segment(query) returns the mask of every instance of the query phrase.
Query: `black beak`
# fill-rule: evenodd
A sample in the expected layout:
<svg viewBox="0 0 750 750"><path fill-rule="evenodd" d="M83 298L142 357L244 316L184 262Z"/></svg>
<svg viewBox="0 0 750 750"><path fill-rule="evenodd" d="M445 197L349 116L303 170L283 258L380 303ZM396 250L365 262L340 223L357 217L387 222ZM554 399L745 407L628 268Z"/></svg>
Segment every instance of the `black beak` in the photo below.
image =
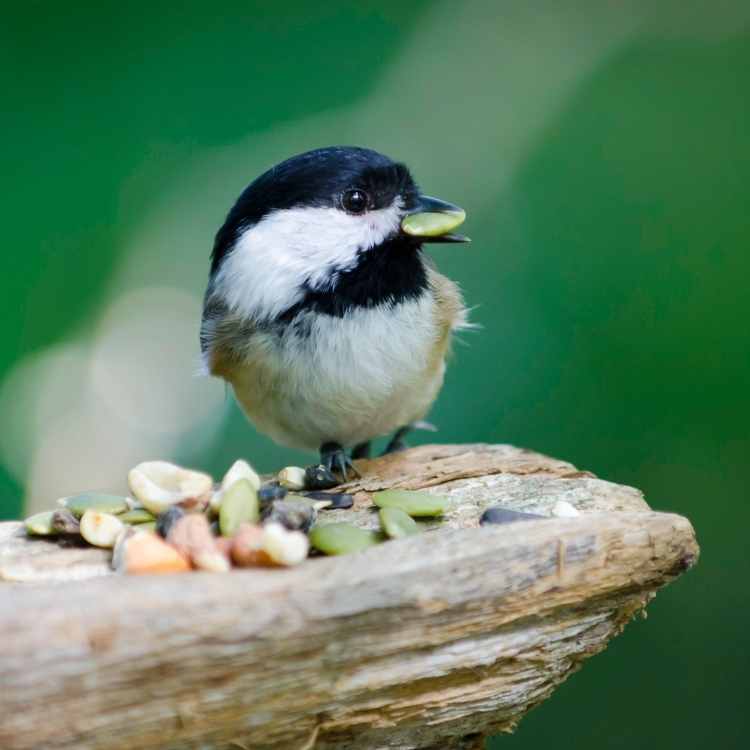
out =
<svg viewBox="0 0 750 750"><path fill-rule="evenodd" d="M464 210L459 207L445 201L428 196L419 196L417 203L402 220L401 229L404 234L424 242L446 243L469 242L470 238L451 232L463 223L466 215Z"/></svg>

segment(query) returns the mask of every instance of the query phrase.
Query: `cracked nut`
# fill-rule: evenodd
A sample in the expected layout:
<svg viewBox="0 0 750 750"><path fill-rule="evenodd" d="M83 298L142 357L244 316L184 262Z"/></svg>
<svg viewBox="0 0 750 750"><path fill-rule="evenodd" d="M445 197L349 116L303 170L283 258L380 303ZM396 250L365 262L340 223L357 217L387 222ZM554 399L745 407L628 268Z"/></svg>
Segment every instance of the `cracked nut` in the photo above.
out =
<svg viewBox="0 0 750 750"><path fill-rule="evenodd" d="M199 506L208 502L211 496L214 481L208 474L184 468L165 461L148 461L140 464L130 471L128 477L129 486L135 498L141 502L145 508L156 516L172 505L179 504L190 507Z"/></svg>

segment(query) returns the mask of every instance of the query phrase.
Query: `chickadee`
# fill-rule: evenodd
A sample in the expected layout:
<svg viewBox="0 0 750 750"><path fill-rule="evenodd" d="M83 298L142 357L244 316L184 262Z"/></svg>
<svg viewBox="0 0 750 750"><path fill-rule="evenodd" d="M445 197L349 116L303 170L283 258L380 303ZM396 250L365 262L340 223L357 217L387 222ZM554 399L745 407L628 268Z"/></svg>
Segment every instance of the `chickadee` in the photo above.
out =
<svg viewBox="0 0 750 750"><path fill-rule="evenodd" d="M352 463L345 449L352 448L352 458L368 456L371 439L396 430L388 450L403 448L402 438L429 410L441 387L452 332L466 323L466 310L457 285L436 271L421 249L425 242L455 243L469 240L451 232L465 220L462 208L421 194L406 166L374 151L355 147L328 147L291 157L260 176L244 190L216 235L201 327L201 351L207 371L228 381L248 419L280 445L319 451L323 465L345 477Z"/></svg>

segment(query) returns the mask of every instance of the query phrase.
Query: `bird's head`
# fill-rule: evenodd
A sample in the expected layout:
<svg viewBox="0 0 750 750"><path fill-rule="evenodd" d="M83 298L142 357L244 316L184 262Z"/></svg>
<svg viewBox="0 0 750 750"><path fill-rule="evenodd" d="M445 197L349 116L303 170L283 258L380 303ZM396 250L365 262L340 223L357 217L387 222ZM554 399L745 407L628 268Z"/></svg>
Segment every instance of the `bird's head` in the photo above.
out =
<svg viewBox="0 0 750 750"><path fill-rule="evenodd" d="M424 268L418 251L424 242L465 242L468 238L452 233L465 219L464 211L455 205L421 194L406 166L370 149L351 147L333 147L313 150L286 160L261 175L244 190L217 234L212 256L211 287L235 311L250 319L270 321L308 303L323 312L343 313L351 305L371 305L417 293L425 285Z"/></svg>

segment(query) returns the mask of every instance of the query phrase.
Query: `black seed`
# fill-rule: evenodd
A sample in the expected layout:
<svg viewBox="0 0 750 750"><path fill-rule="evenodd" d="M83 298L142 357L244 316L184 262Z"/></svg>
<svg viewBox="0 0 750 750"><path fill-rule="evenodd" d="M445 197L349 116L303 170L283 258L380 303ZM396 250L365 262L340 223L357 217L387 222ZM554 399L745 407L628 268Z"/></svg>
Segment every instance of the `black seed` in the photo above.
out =
<svg viewBox="0 0 750 750"><path fill-rule="evenodd" d="M351 494L340 493L338 494L332 494L331 497L333 503L330 509L347 509L352 507L354 498Z"/></svg>
<svg viewBox="0 0 750 750"><path fill-rule="evenodd" d="M540 515L511 510L500 506L494 506L486 509L480 518L480 525L493 524L504 524L523 521L535 520L546 517Z"/></svg>
<svg viewBox="0 0 750 750"><path fill-rule="evenodd" d="M353 504L353 495L344 493L333 493L318 491L306 491L301 494L315 501L330 501L331 505L327 506L325 510L334 510L351 508Z"/></svg>
<svg viewBox="0 0 750 750"><path fill-rule="evenodd" d="M277 500L283 499L287 494L287 489L281 486L276 482L264 484L258 491L258 498L261 505Z"/></svg>
<svg viewBox="0 0 750 750"><path fill-rule="evenodd" d="M315 521L317 514L312 501L306 501L303 497L295 500L275 500L265 506L262 511L262 523L277 522L290 530L297 530L307 533Z"/></svg>
<svg viewBox="0 0 750 750"><path fill-rule="evenodd" d="M329 469L322 464L320 465L310 466L305 469L305 488L311 490L322 490L329 489L336 486L340 483Z"/></svg>
<svg viewBox="0 0 750 750"><path fill-rule="evenodd" d="M158 515L156 521L156 529L158 534L165 538L167 537L172 526L181 518L185 515L185 510L177 505L173 505L165 511Z"/></svg>

